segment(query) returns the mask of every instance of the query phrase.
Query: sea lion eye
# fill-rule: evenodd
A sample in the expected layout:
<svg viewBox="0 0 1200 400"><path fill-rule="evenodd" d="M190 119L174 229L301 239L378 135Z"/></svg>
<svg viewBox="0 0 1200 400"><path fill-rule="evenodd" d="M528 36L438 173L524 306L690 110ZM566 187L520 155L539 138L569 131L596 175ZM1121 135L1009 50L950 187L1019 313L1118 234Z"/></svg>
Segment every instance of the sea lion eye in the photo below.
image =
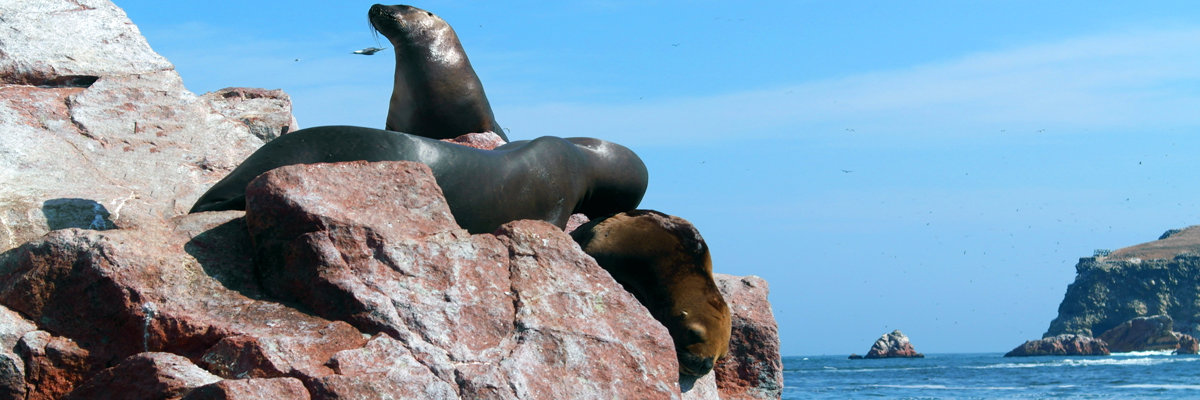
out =
<svg viewBox="0 0 1200 400"><path fill-rule="evenodd" d="M679 315L681 319L686 319L689 315L688 311L681 311Z"/></svg>

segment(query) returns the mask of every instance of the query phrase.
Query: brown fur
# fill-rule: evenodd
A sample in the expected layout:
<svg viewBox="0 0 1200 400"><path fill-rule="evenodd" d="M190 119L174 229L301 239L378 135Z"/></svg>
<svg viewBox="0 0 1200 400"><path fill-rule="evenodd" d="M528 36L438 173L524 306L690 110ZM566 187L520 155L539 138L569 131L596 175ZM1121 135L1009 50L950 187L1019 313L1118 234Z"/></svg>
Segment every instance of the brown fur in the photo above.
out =
<svg viewBox="0 0 1200 400"><path fill-rule="evenodd" d="M681 374L699 376L709 372L717 361L727 353L731 326L730 312L713 279L709 249L695 227L684 219L649 210L634 210L591 221L572 232L572 236L585 252L590 255L647 308L653 316L667 327L675 343Z"/></svg>

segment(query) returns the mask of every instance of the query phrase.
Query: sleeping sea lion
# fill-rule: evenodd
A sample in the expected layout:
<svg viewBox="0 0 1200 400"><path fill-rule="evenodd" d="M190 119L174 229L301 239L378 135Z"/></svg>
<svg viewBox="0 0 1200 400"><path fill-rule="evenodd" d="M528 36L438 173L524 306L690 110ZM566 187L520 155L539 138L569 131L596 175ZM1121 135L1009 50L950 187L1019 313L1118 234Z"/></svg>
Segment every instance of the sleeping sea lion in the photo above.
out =
<svg viewBox="0 0 1200 400"><path fill-rule="evenodd" d="M731 329L731 313L713 278L711 260L708 247L694 226L684 219L649 210L633 210L594 220L581 226L571 233L575 241L648 309L654 317L668 328L675 344L681 375L702 376L711 370L716 362L728 352Z"/></svg>

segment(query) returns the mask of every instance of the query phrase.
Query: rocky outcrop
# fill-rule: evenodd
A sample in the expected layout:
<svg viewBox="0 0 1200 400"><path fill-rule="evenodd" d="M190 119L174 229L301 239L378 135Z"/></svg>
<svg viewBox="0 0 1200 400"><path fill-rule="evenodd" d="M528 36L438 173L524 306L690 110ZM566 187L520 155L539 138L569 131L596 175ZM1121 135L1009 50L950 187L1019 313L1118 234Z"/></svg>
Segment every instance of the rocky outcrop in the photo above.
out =
<svg viewBox="0 0 1200 400"><path fill-rule="evenodd" d="M1135 318L1106 331L1097 338L1105 342L1111 352L1155 351L1160 350L1179 350L1182 344L1186 342L1195 342L1194 337L1189 340L1190 336L1173 331L1173 321L1169 316L1163 315Z"/></svg>
<svg viewBox="0 0 1200 400"><path fill-rule="evenodd" d="M231 87L204 94L199 98L208 102L211 107L226 117L245 124L249 129L250 133L264 141L269 141L282 135L300 129L292 111L291 97L281 90L271 90L255 88Z"/></svg>
<svg viewBox="0 0 1200 400"><path fill-rule="evenodd" d="M716 273L714 277L718 287L731 309L731 334L729 355L717 362L714 371L721 399L780 399L783 387L783 369L777 325L768 298L769 287L766 281L756 276L740 277Z"/></svg>
<svg viewBox="0 0 1200 400"><path fill-rule="evenodd" d="M457 226L427 166L412 162L348 163L285 166L265 173L248 185L246 219L266 288L275 297L300 304L323 318L348 321L366 333L386 333L395 352L426 365L429 382L396 383L440 390L435 397L575 398L589 394L608 398L669 397L678 372L672 342L665 329L646 313L642 307L558 228L539 221L518 221L504 225L493 235L469 235ZM573 371L569 374L544 374L546 370ZM591 377L580 383L575 376ZM378 382L367 378L362 384Z"/></svg>
<svg viewBox="0 0 1200 400"><path fill-rule="evenodd" d="M1200 352L1200 342L1195 337L1185 334L1178 334L1179 336L1179 345L1175 351L1175 354L1191 355Z"/></svg>
<svg viewBox="0 0 1200 400"><path fill-rule="evenodd" d="M278 221L233 211L183 215L195 198L274 133L294 130L285 93L237 88L198 98L186 90L170 64L152 51L121 10L104 0L21 1L0 3L0 25L6 33L0 47L0 195L0 398L241 398L274 399L378 398L398 395L437 398L702 398L777 397L781 381L775 325L766 298L766 283L756 278L727 277L723 289L737 321L745 321L744 345L734 344L723 363L735 372L710 374L681 388L670 338L659 323L560 231L544 223L517 220L491 235L471 235L457 228L427 170L419 166L359 164L318 167L341 171L330 177L316 172L287 175L271 193L290 205L264 203L256 210L303 219ZM465 138L466 145L495 146L493 138Z"/></svg>
<svg viewBox="0 0 1200 400"><path fill-rule="evenodd" d="M916 352L908 337L899 330L895 330L892 332L881 336L872 346L868 352L863 358L869 359L890 358L924 358L923 354Z"/></svg>
<svg viewBox="0 0 1200 400"><path fill-rule="evenodd" d="M0 256L0 303L20 314L0 312L9 322L0 333L12 370L24 367L25 372L0 375L0 383L35 395L27 398L90 397L102 392L157 393L153 396L191 396L195 393L259 393L259 398L293 398L299 382L311 398L362 398L388 393L416 393L435 398L569 398L595 395L612 398L714 398L770 398L779 384L778 351L753 345L754 341L776 343L764 282L756 278L723 277L719 280L735 311L734 321L746 321L743 346L735 344L721 366L733 365L736 392L717 392L720 371L680 390L672 342L660 324L560 230L543 222L519 221L505 225L494 235L469 235L455 225L427 167L411 163L347 163L288 167L273 171L257 180L246 219L237 211L189 214L156 228L95 231L65 228ZM282 203L266 205L272 195Z"/></svg>
<svg viewBox="0 0 1200 400"><path fill-rule="evenodd" d="M77 228L100 230L161 224L163 219L183 213L208 185L222 177L264 141L250 132L257 122L242 123L242 119L226 117L213 108L232 99L223 97L207 101L187 91L170 62L154 52L122 10L106 0L42 0L0 2L0 31L6 32L0 43L0 141L0 219L0 251L5 251L56 229ZM257 113L244 106L245 112L267 115L291 115L286 96Z"/></svg>
<svg viewBox="0 0 1200 400"><path fill-rule="evenodd" d="M1110 351L1104 341L1081 335L1066 334L1028 341L1004 355L1006 357L1035 356L1100 356L1109 355Z"/></svg>
<svg viewBox="0 0 1200 400"><path fill-rule="evenodd" d="M1192 336L1200 334L1200 291L1200 225L1164 234L1161 239L1113 251L1106 256L1082 258L1076 266L1077 276L1068 287L1057 316L1051 323L1045 335L1076 334L1087 336L1098 335L1135 318L1158 315L1168 315L1174 322L1174 330Z"/></svg>

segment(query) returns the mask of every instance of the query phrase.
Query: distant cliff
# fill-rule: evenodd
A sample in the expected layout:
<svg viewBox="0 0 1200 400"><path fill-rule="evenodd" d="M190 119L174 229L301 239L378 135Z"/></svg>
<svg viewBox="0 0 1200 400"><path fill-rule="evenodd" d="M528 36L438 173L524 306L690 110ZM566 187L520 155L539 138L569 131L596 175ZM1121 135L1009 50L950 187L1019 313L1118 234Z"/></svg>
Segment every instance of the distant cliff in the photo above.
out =
<svg viewBox="0 0 1200 400"><path fill-rule="evenodd" d="M1066 334L1097 336L1118 325L1138 317L1168 314L1174 321L1174 330L1194 336L1200 333L1200 225L1183 229L1169 231L1157 240L1109 252L1097 251L1097 256L1082 258L1076 266L1077 274L1075 281L1069 285L1057 317L1052 322L1044 337Z"/></svg>

